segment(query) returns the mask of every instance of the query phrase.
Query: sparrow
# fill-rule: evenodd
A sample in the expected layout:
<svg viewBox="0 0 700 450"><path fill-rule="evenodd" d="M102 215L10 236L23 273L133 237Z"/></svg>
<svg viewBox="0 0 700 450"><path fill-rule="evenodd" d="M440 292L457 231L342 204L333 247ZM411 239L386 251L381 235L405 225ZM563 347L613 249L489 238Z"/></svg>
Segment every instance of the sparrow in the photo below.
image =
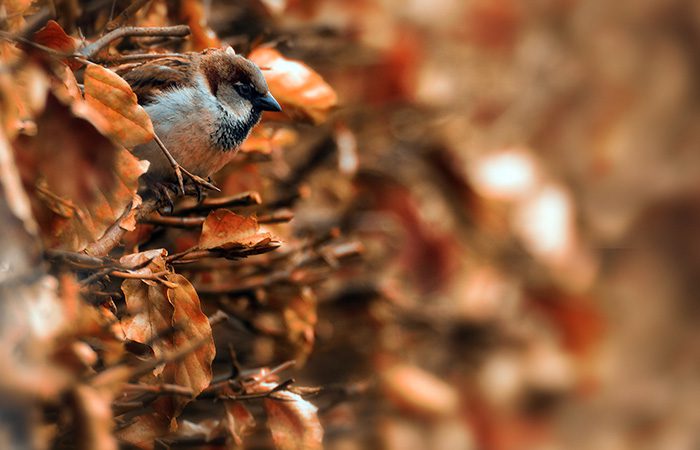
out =
<svg viewBox="0 0 700 450"><path fill-rule="evenodd" d="M129 84L150 117L156 134L177 162L191 173L206 179L219 170L235 156L237 148L248 136L252 128L260 121L263 111L281 111L280 105L271 94L260 68L249 60L235 53L232 48L210 49L200 53L186 53L181 56L160 58L141 65L122 75ZM149 160L150 166L145 176L147 180L162 183L174 181L175 175L172 166L155 142L153 141L134 148L133 152L138 158Z"/></svg>

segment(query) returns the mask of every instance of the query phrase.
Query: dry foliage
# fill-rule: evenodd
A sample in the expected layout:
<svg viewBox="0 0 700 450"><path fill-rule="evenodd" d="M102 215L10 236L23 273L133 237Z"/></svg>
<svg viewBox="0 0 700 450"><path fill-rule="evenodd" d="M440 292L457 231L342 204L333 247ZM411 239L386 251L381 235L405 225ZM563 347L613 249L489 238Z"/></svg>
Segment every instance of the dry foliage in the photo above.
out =
<svg viewBox="0 0 700 450"><path fill-rule="evenodd" d="M0 406L1 449L325 449L449 450L697 448L697 317L699 200L698 103L700 8L693 0L468 1L222 0L0 1ZM145 195L142 176L149 166L130 151L154 139L153 123L122 75L156 57L230 45L260 66L283 112L265 114L230 164L214 176L220 192L188 184L168 200Z"/></svg>

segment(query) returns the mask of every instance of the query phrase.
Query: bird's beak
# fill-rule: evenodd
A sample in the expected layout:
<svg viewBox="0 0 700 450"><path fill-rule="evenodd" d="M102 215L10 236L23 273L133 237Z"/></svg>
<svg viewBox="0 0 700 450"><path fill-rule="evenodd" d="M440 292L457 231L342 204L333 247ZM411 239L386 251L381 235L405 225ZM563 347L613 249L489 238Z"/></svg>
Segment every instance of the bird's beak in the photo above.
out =
<svg viewBox="0 0 700 450"><path fill-rule="evenodd" d="M269 92L264 96L260 97L255 100L255 105L259 108L264 111L281 111L282 109L276 99Z"/></svg>

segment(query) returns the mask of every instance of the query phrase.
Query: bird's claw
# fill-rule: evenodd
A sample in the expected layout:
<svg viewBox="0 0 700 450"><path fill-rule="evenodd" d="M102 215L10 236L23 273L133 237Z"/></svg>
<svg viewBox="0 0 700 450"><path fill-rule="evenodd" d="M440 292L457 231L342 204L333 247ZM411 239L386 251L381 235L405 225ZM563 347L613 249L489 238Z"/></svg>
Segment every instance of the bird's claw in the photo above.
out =
<svg viewBox="0 0 700 450"><path fill-rule="evenodd" d="M157 195L158 200L162 206L161 205L162 212L167 213L171 213L174 209L174 201L171 192L177 192L178 186L173 183L162 182L158 182L153 184L153 189Z"/></svg>

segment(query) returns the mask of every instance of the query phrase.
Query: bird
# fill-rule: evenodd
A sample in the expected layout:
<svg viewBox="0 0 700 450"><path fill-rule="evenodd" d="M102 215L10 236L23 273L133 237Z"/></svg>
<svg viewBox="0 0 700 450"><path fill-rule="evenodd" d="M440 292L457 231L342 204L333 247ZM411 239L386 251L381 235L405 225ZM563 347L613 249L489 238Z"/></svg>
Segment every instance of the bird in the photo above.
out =
<svg viewBox="0 0 700 450"><path fill-rule="evenodd" d="M191 173L204 179L211 177L234 157L238 148L248 136L255 125L259 122L264 111L281 111L281 106L271 94L261 69L254 63L227 47L223 49L209 49L199 53L193 52L156 59L136 67L122 75L137 96L138 103L143 106L150 117L156 134L179 165ZM144 177L148 182L165 184L175 182L175 174L172 166L162 150L154 140L134 148L133 152L138 158L147 160L151 163Z"/></svg>

